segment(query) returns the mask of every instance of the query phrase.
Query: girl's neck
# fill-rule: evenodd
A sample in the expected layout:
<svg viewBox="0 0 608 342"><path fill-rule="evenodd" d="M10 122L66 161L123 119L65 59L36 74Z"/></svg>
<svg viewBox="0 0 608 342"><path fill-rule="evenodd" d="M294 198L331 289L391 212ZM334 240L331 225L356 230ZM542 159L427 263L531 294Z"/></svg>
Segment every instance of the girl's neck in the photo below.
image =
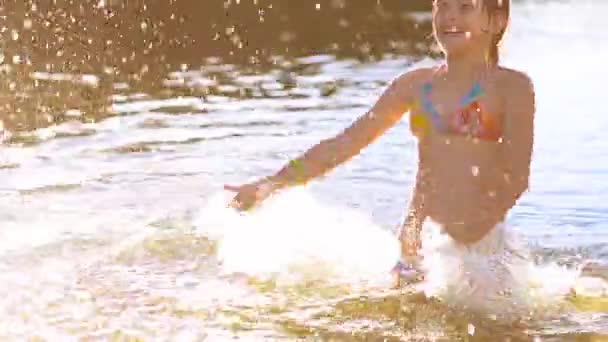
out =
<svg viewBox="0 0 608 342"><path fill-rule="evenodd" d="M474 79L478 79L488 72L490 70L496 67L496 66L488 60L486 51L470 51L465 54L457 55L447 55L446 60L446 76L452 79L465 80Z"/></svg>

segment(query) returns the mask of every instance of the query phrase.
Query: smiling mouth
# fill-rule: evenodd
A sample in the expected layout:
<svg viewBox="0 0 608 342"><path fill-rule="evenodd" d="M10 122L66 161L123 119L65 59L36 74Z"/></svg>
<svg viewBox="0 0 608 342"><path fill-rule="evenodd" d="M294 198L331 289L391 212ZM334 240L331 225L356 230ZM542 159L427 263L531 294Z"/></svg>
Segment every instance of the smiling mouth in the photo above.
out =
<svg viewBox="0 0 608 342"><path fill-rule="evenodd" d="M451 29L442 30L443 34L448 35L457 35L464 34L465 32L461 30L454 28L449 28Z"/></svg>
<svg viewBox="0 0 608 342"><path fill-rule="evenodd" d="M470 38L470 32L462 30L455 28L451 28L443 30L442 29L441 33L443 36L450 37L463 37Z"/></svg>

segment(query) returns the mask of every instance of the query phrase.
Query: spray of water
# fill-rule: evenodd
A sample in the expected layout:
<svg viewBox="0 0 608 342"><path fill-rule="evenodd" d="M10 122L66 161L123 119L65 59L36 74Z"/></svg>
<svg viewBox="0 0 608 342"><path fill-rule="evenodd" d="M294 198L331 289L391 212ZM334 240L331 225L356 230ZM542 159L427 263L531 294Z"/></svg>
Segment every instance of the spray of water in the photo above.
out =
<svg viewBox="0 0 608 342"><path fill-rule="evenodd" d="M226 206L234 194L225 192L218 193L212 196L196 218L195 224L200 233L208 236L218 242L218 256L222 263L222 270L227 274L244 274L260 279L270 279L287 285L309 281L322 281L347 285L360 284L389 287L390 282L389 271L398 257L399 250L398 242L389 229L377 225L370 218L358 211L317 201L305 188L295 188L287 191L268 200L261 206L249 212L239 213ZM579 278L579 269L571 269L553 264L537 265L531 261L515 274L516 282L525 283L528 290L526 301L534 311L544 312L551 308L563 307L564 299L575 291L586 294L597 293L597 281L590 282L587 278ZM436 261L430 273L444 275L444 277L431 277L426 283L417 285L421 290L446 286L453 282L452 276L457 272L457 263L449 254L430 257Z"/></svg>
<svg viewBox="0 0 608 342"><path fill-rule="evenodd" d="M201 232L210 236L218 242L218 256L222 262L224 273L244 273L251 276L265 278L269 276L282 281L299 281L302 276L327 280L389 284L389 271L398 256L398 245L394 235L388 229L378 226L368 217L354 210L321 203L315 199L304 188L295 188L269 199L261 206L249 212L239 213L225 206L233 194L224 192L213 195L196 220L196 225Z"/></svg>

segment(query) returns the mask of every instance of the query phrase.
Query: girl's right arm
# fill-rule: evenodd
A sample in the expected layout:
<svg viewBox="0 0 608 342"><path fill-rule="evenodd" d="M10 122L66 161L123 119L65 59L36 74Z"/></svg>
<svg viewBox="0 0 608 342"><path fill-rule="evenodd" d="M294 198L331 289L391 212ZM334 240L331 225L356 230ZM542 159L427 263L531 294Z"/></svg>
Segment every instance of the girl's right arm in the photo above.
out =
<svg viewBox="0 0 608 342"><path fill-rule="evenodd" d="M227 190L237 191L237 194L231 205L239 209L247 209L261 201L273 192L288 186L303 185L313 179L323 175L343 163L349 160L400 120L404 113L408 111L411 102L417 71L402 75L393 81L367 113L359 118L350 126L336 136L322 141L314 146L299 157L291 161L273 176L267 177L257 182L241 186L225 186Z"/></svg>
<svg viewBox="0 0 608 342"><path fill-rule="evenodd" d="M419 278L419 274L416 269L416 265L418 261L416 257L421 246L421 232L424 222L429 215L425 207L425 199L428 195L429 186L427 181L426 170L423 159L420 157L425 154L421 150L425 148L424 142L419 142L418 147L418 153L419 157L417 174L409 205L407 209L407 213L400 227L399 236L401 255L400 259L393 268L391 272L393 276L393 287L398 289L405 280L406 283Z"/></svg>
<svg viewBox="0 0 608 342"><path fill-rule="evenodd" d="M400 87L400 82L398 78L386 90L371 109L339 134L318 143L299 157L291 161L270 179L278 188L295 185L303 185L311 180L323 175L355 156L397 122L408 109L406 95Z"/></svg>
<svg viewBox="0 0 608 342"><path fill-rule="evenodd" d="M401 249L402 257L406 258L410 256L415 256L421 245L420 235L422 228L422 226L428 214L425 209L425 197L427 196L428 188L425 174L425 170L421 162L419 162L419 168L416 177L416 183L414 187L406 216L402 224L400 234Z"/></svg>

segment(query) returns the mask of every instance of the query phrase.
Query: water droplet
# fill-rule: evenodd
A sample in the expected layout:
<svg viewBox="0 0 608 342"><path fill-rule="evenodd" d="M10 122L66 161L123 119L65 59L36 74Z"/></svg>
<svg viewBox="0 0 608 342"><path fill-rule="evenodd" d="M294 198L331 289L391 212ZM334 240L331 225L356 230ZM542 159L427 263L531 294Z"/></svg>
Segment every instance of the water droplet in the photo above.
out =
<svg viewBox="0 0 608 342"><path fill-rule="evenodd" d="M475 327L474 325L469 323L468 326L467 325L469 335L473 336L475 333Z"/></svg>
<svg viewBox="0 0 608 342"><path fill-rule="evenodd" d="M280 33L279 38L281 41L287 43L292 41L295 40L296 36L296 34L292 32L286 31Z"/></svg>
<svg viewBox="0 0 608 342"><path fill-rule="evenodd" d="M479 174L479 167L477 166L472 166L471 171L473 176L477 177Z"/></svg>
<svg viewBox="0 0 608 342"><path fill-rule="evenodd" d="M471 33L472 32L468 31L464 33L466 34L465 35L466 39L471 39Z"/></svg>
<svg viewBox="0 0 608 342"><path fill-rule="evenodd" d="M316 10L320 10L321 6L320 2L319 4L318 2L316 5Z"/></svg>

